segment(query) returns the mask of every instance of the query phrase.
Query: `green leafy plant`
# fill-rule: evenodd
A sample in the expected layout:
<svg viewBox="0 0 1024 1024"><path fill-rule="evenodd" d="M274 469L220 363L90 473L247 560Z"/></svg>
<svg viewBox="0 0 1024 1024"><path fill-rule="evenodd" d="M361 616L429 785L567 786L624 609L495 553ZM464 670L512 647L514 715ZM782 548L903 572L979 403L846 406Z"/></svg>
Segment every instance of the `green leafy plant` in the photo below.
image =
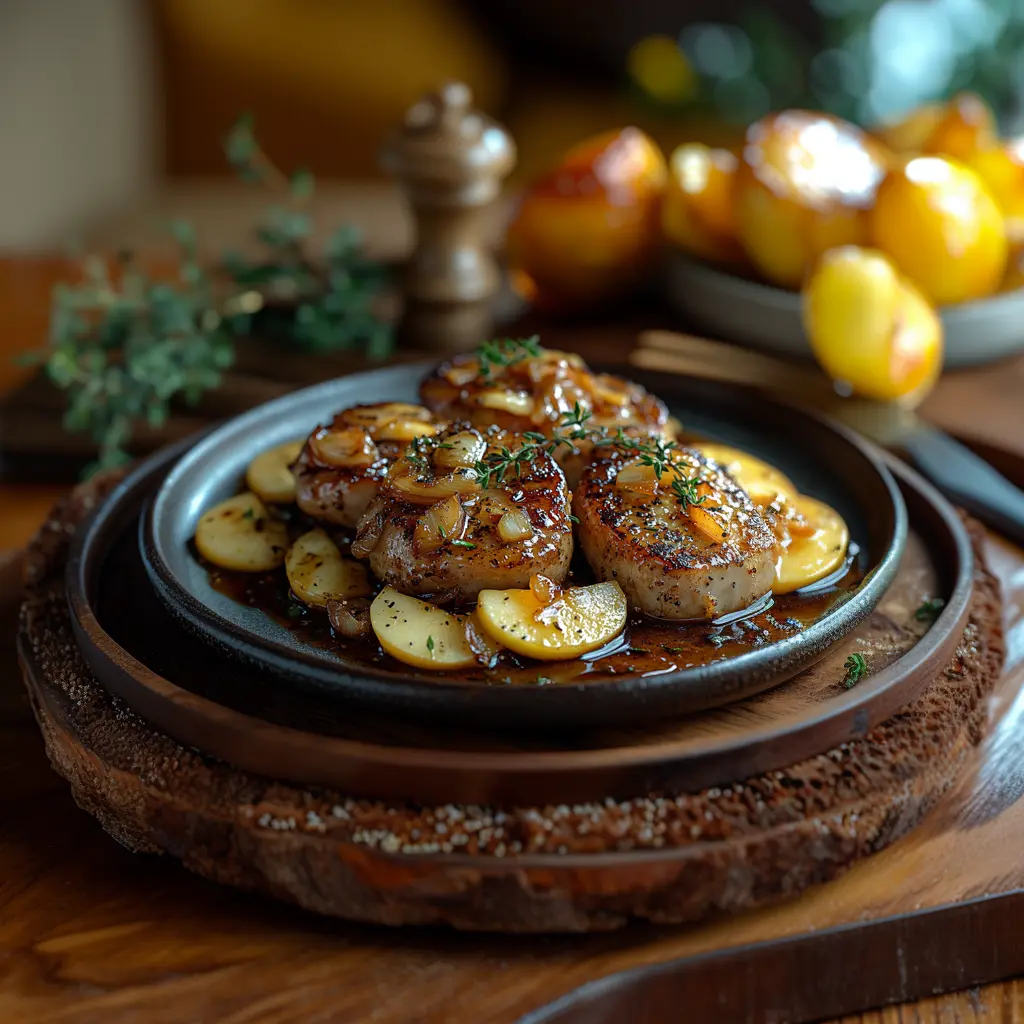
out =
<svg viewBox="0 0 1024 1024"><path fill-rule="evenodd" d="M222 371L233 362L234 347L230 332L212 304L209 281L195 260L195 238L186 225L175 226L182 256L177 282L155 281L137 266L129 254L121 255L114 273L106 260L90 256L84 262L81 282L59 284L54 290L47 350L33 358L44 363L50 380L68 395L63 424L69 432L90 432L98 447L98 459L87 468L87 473L120 465L129 459L125 449L139 421L158 428L167 418L171 399L178 396L194 404L205 390L219 385Z"/></svg>
<svg viewBox="0 0 1024 1024"><path fill-rule="evenodd" d="M373 311L387 278L383 267L365 255L358 230L343 225L328 239L322 263L311 260L305 249L314 228L308 205L314 190L313 176L301 169L288 177L272 163L256 141L251 116L242 116L232 128L225 139L225 156L243 180L258 183L279 195L279 201L268 208L255 230L261 251L258 259L250 259L237 252L226 253L223 268L238 290L248 296L249 321L237 320L236 330L251 330L317 353L363 347L371 359L385 358L393 346L392 330Z"/></svg>
<svg viewBox="0 0 1024 1024"><path fill-rule="evenodd" d="M68 396L64 425L69 432L88 432L98 446L98 459L87 467L86 474L123 464L129 459L127 449L140 422L157 428L167 420L174 399L195 404L206 390L218 387L240 340L256 333L311 352L360 348L372 359L383 359L392 348L392 329L375 315L374 307L385 278L383 268L366 257L356 231L344 225L330 238L323 260L315 262L305 250L313 228L307 208L315 184L309 172L299 171L286 179L257 145L250 118L241 118L225 138L225 155L242 178L282 192L282 201L268 209L255 229L263 258L251 261L237 253L227 254L222 265L208 272L198 263L196 234L188 222L174 222L169 228L180 249L175 280L156 280L141 269L130 253L120 255L114 265L97 255L84 258L82 280L58 284L53 291L49 332L44 349L21 357L23 362L44 364L49 379Z"/></svg>
<svg viewBox="0 0 1024 1024"><path fill-rule="evenodd" d="M842 684L844 688L849 689L856 685L867 674L868 670L866 660L863 654L855 652L846 659L844 665L846 672L842 680Z"/></svg>
<svg viewBox="0 0 1024 1024"><path fill-rule="evenodd" d="M933 623L945 606L944 598L927 598L915 611L915 619L920 622Z"/></svg>

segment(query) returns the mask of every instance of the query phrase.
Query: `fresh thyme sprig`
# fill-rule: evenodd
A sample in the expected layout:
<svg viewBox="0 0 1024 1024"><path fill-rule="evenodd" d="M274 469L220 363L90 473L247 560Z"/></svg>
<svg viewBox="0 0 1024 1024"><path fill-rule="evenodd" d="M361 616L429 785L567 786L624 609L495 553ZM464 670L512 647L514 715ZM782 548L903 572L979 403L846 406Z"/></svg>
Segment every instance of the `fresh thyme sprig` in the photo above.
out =
<svg viewBox="0 0 1024 1024"><path fill-rule="evenodd" d="M285 193L285 202L269 209L255 231L267 257L254 263L229 253L219 274L208 275L198 262L195 232L186 221L168 225L180 249L177 280L155 280L138 267L130 254L120 255L114 268L98 256L85 257L81 281L58 284L53 293L48 341L42 351L26 353L19 361L42 364L54 385L68 395L64 429L91 434L98 448L98 458L85 473L124 464L133 435L142 421L157 429L169 418L172 400L193 403L221 382L221 373L232 364L238 339L254 334L286 340L313 351L362 347L371 358L383 358L391 349L391 328L376 317L373 306L383 281L383 268L367 259L353 230L343 226L327 244L326 262L316 263L305 255L304 244L313 229L306 207L313 188L313 177L303 170L286 178L255 143L251 118L240 118L225 140L225 155L242 177Z"/></svg>
<svg viewBox="0 0 1024 1024"><path fill-rule="evenodd" d="M538 432L525 431L521 436L524 442L516 447L501 446L474 464L474 469L483 488L503 483L508 475L520 476L524 468L532 464L541 453L552 455L563 446L574 449L578 441L590 439L595 430L586 425L592 414L577 401L572 411L563 413L561 422L550 437ZM601 437L607 436L607 430L602 429L598 432Z"/></svg>
<svg viewBox="0 0 1024 1024"><path fill-rule="evenodd" d="M848 657L844 664L846 673L842 680L842 684L844 688L849 689L856 685L867 673L868 669L864 655L856 651Z"/></svg>
<svg viewBox="0 0 1024 1024"><path fill-rule="evenodd" d="M944 599L936 597L927 599L916 609L914 616L917 621L932 623L936 620L939 614L945 605Z"/></svg>
<svg viewBox="0 0 1024 1024"><path fill-rule="evenodd" d="M255 233L265 252L264 257L251 262L236 251L225 255L224 269L249 300L244 309L259 333L283 339L309 351L319 352L363 348L371 359L384 359L393 348L393 329L376 315L375 308L387 277L382 265L365 257L358 230L344 225L327 240L324 263L312 260L305 251L314 228L309 206L314 189L314 177L306 170L297 170L289 177L277 168L260 147L254 134L252 117L246 114L233 125L224 141L225 157L244 180L259 183L281 197L281 201L268 208ZM240 334L250 325L240 318Z"/></svg>
<svg viewBox="0 0 1024 1024"><path fill-rule="evenodd" d="M490 381L499 372L528 358L538 357L541 353L539 334L527 338L515 339L497 339L483 342L477 350L476 355L478 361L480 377Z"/></svg>
<svg viewBox="0 0 1024 1024"><path fill-rule="evenodd" d="M533 463L540 454L553 455L563 446L576 450L577 442L588 441L600 447L615 447L637 457L640 463L652 467L659 481L666 476L671 476L670 488L684 511L691 506L703 505L708 497L698 492L703 482L699 471L692 476L687 473L687 465L673 456L679 449L675 443L656 437L636 437L626 434L621 427L612 433L607 427L588 424L593 414L577 401L571 411L563 413L561 422L550 437L540 433L523 432L523 444L516 447L501 446L473 465L483 488L503 483L508 475L519 476L525 467Z"/></svg>
<svg viewBox="0 0 1024 1024"><path fill-rule="evenodd" d="M116 274L102 257L86 257L82 282L60 284L54 289L47 349L29 355L33 361L42 362L51 381L68 396L63 426L71 432L88 432L97 444L99 457L85 469L87 474L128 462L127 447L140 420L157 429L168 419L170 401L179 396L191 403L220 383L222 371L233 363L234 349L232 337L212 304L209 282L195 261L195 240L186 224L172 227L182 251L178 282L155 281L138 267L130 254L120 255Z"/></svg>

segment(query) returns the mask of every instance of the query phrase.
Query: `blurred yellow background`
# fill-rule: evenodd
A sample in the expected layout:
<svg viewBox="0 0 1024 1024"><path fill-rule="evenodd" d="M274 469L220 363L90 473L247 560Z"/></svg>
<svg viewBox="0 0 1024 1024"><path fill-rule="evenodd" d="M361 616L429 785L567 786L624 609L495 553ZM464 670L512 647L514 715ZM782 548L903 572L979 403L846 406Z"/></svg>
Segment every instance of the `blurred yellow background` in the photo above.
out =
<svg viewBox="0 0 1024 1024"><path fill-rule="evenodd" d="M380 142L417 97L448 77L470 83L480 107L503 120L515 136L520 155L514 183L537 175L578 139L623 123L639 123L667 150L684 138L731 138L736 129L717 129L640 104L625 85L627 40L645 32L643 17L629 32L617 32L614 19L592 17L587 32L610 35L614 46L596 75L586 69L595 62L581 35L587 20L575 23L572 2L545 10L545 4L490 4L458 0L6 0L0 5L0 125L6 138L20 139L0 161L0 251L64 247L70 237L92 236L97 228L145 203L165 180L231 175L222 154L223 135L243 111L253 111L260 140L282 167L306 166L321 178L355 180L381 177L376 157ZM685 23L692 5L650 4L670 24ZM544 60L532 60L532 42L539 24L559 31L548 40ZM508 23L519 21L519 49L508 41ZM573 25L580 24L579 47L572 41Z"/></svg>

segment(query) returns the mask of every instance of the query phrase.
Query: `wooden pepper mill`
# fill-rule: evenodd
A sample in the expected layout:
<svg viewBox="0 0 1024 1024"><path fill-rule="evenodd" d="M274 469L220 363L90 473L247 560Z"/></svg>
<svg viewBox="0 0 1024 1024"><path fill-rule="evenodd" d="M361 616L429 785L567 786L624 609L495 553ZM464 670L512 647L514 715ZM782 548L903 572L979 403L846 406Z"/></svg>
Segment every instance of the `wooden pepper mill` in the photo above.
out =
<svg viewBox="0 0 1024 1024"><path fill-rule="evenodd" d="M409 108L402 127L386 142L381 155L383 167L398 178L410 202L415 220L416 244L405 273L403 289L405 304L399 335L414 347L451 351L469 350L491 335L493 323L492 306L501 284L500 271L486 237L489 219L504 180L516 162L514 140L500 124L472 107L472 94L467 85L450 81Z"/></svg>

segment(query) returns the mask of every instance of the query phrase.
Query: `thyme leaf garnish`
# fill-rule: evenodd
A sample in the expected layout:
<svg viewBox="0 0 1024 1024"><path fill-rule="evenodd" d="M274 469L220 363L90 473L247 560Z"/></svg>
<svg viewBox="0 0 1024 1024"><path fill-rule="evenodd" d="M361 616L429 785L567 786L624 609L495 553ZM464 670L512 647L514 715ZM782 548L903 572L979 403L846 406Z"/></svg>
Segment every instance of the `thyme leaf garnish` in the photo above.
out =
<svg viewBox="0 0 1024 1024"><path fill-rule="evenodd" d="M613 432L606 427L589 424L592 413L577 401L572 410L562 413L561 422L550 436L528 431L522 435L523 443L515 448L500 446L473 465L482 488L503 483L508 476L520 476L525 468L535 461L540 454L553 455L563 446L575 450L578 441L589 441L599 447L615 447L632 456L636 456L641 464L651 466L659 480L666 476L671 477L669 487L684 511L691 506L703 505L708 496L699 493L703 481L699 469L691 475L692 468L674 455L680 450L674 442L657 437L638 438L626 434L620 426Z"/></svg>
<svg viewBox="0 0 1024 1024"><path fill-rule="evenodd" d="M934 622L945 605L944 599L935 597L927 599L916 609L914 616L917 621L926 622Z"/></svg>
<svg viewBox="0 0 1024 1024"><path fill-rule="evenodd" d="M846 689L850 689L860 681L867 673L867 665L864 655L856 651L848 657L845 662L846 673L842 680L842 684Z"/></svg>
<svg viewBox="0 0 1024 1024"><path fill-rule="evenodd" d="M527 338L515 339L506 338L487 341L480 345L476 353L480 377L485 380L491 380L499 372L528 358L540 356L540 343L539 334Z"/></svg>

